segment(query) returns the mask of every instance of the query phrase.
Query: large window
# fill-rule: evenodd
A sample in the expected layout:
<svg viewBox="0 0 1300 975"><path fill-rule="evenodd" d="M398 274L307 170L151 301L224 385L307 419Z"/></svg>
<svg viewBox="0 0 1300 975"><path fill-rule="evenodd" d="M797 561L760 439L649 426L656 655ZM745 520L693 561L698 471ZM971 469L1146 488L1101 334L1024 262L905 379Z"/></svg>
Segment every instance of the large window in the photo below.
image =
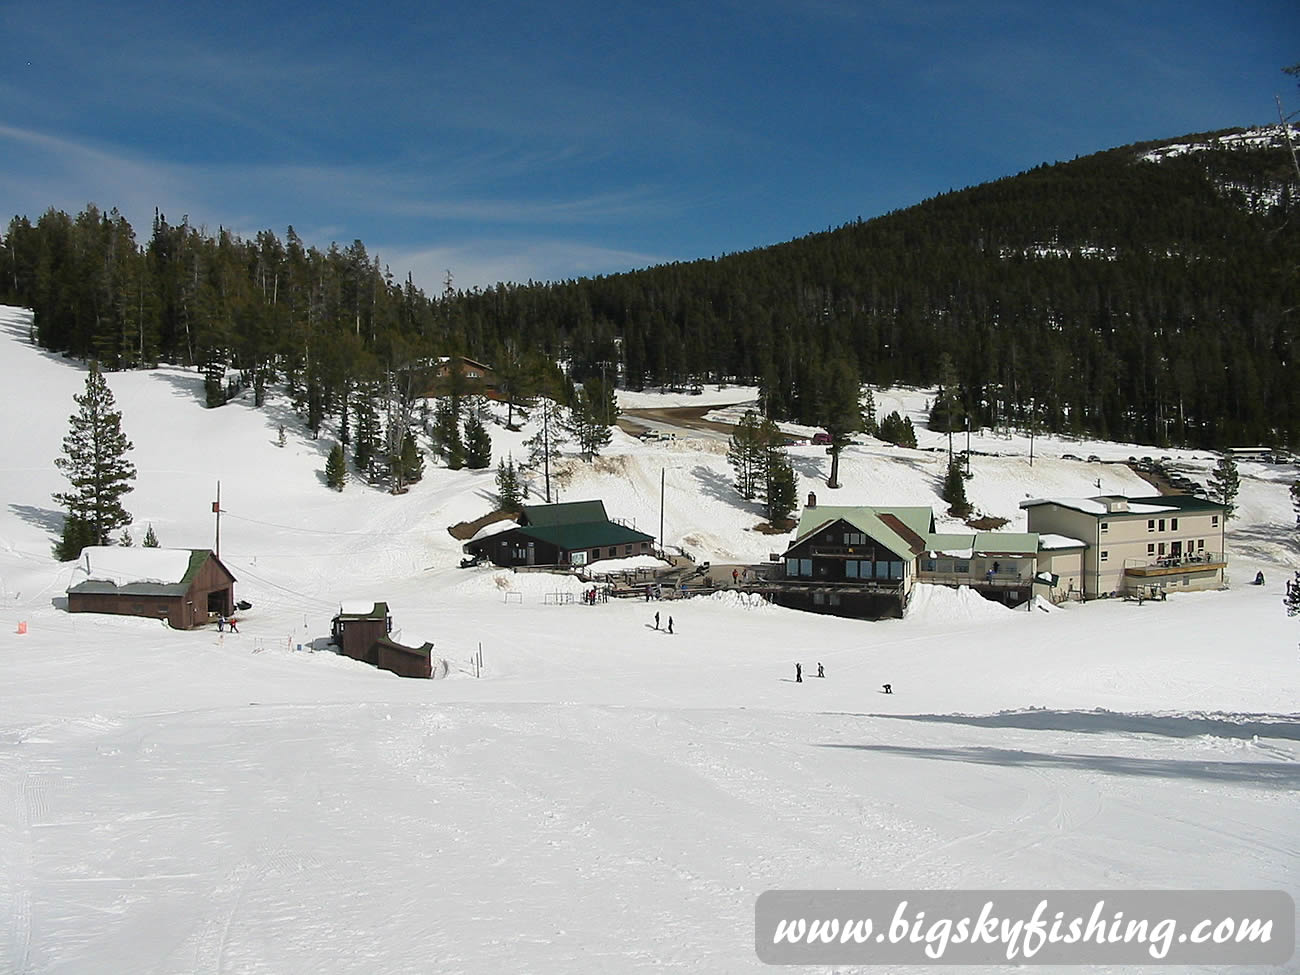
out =
<svg viewBox="0 0 1300 975"><path fill-rule="evenodd" d="M863 545L867 542L865 535L861 533L850 533L846 532L843 536L844 540L844 545L848 546L857 545Z"/></svg>
<svg viewBox="0 0 1300 975"><path fill-rule="evenodd" d="M901 580L904 576L904 563L898 560L889 562L890 568L890 578L896 580Z"/></svg>

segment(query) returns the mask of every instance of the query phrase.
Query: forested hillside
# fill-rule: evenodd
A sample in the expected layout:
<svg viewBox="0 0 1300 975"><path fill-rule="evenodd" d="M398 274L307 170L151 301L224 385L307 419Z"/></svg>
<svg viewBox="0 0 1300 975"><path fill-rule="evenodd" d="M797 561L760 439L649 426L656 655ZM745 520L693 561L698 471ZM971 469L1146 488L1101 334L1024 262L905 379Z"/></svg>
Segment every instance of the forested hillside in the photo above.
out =
<svg viewBox="0 0 1300 975"><path fill-rule="evenodd" d="M625 385L693 386L722 380L758 382L770 416L820 423L839 370L874 384L947 382L976 423L1032 419L1044 429L1085 431L1113 438L1210 446L1261 442L1300 445L1300 335L1300 230L1295 172L1278 130L1263 137L1221 133L1116 149L938 197L904 210L755 251L591 279L425 295L411 280L395 281L360 241L325 251L305 246L290 227L284 241L268 230L249 240L157 217L143 245L122 216L90 207L74 217L58 211L11 220L1 254L6 299L36 309L36 339L48 348L99 358L107 369L136 368L164 359L193 364L216 375L239 368L260 391L271 378L287 378L313 424L386 371L429 355L462 353L498 366L508 384L525 391L544 361L566 360L574 380L618 371Z"/></svg>

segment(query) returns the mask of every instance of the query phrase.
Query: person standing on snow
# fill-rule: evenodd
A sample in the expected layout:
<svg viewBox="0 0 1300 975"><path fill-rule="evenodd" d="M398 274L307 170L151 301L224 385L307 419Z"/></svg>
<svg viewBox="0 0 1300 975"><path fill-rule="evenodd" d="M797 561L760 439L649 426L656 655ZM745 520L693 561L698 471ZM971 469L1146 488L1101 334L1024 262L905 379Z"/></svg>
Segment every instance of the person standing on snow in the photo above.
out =
<svg viewBox="0 0 1300 975"><path fill-rule="evenodd" d="M795 682L802 682L802 667L800 663L796 662L796 675Z"/></svg>

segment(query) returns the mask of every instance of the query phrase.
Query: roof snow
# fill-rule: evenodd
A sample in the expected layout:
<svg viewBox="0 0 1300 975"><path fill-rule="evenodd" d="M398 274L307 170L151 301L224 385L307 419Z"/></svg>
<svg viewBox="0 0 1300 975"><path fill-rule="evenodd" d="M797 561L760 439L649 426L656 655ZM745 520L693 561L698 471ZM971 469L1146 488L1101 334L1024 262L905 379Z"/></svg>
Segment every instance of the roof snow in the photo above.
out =
<svg viewBox="0 0 1300 975"><path fill-rule="evenodd" d="M1022 501L1019 506L1024 509L1038 505L1053 504L1095 516L1111 514L1149 514L1179 510L1175 507L1134 502L1130 501L1126 509L1119 511L1111 511L1104 501L1093 498L1038 498Z"/></svg>
<svg viewBox="0 0 1300 975"><path fill-rule="evenodd" d="M100 581L110 583L120 588L132 584L147 583L169 585L181 583L189 570L192 554L190 549L140 548L115 546L94 546L83 549L80 563L76 571L79 581Z"/></svg>
<svg viewBox="0 0 1300 975"><path fill-rule="evenodd" d="M1075 548L1084 548L1088 545L1080 540L1054 533L1041 533L1039 537L1040 550L1046 551Z"/></svg>
<svg viewBox="0 0 1300 975"><path fill-rule="evenodd" d="M512 519L506 519L486 525L473 535L468 541L473 541L488 537L493 535L519 527L518 522Z"/></svg>

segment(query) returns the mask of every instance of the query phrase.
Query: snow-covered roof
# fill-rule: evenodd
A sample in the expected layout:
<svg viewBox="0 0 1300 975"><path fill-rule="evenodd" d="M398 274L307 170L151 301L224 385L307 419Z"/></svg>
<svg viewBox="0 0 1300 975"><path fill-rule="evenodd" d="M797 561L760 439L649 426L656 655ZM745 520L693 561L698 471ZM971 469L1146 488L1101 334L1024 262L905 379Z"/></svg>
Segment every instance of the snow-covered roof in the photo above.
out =
<svg viewBox="0 0 1300 975"><path fill-rule="evenodd" d="M491 523L486 525L473 535L468 541L473 541L487 537L519 527L517 521L509 519Z"/></svg>
<svg viewBox="0 0 1300 975"><path fill-rule="evenodd" d="M164 585L178 584L183 581L189 569L193 552L188 549L140 548L115 546L96 546L83 549L76 581L108 582L120 588L128 585L146 583Z"/></svg>
<svg viewBox="0 0 1300 975"><path fill-rule="evenodd" d="M1040 550L1046 551L1076 548L1087 548L1087 543L1071 537L1053 533L1044 533L1039 535L1039 544Z"/></svg>
<svg viewBox="0 0 1300 975"><path fill-rule="evenodd" d="M1039 498L1022 501L1018 507L1024 509L1039 505L1052 504L1095 516L1131 514L1147 514L1180 510L1175 506L1153 504L1135 501L1129 501L1124 509L1116 511L1110 509L1104 498L1061 498Z"/></svg>
<svg viewBox="0 0 1300 975"><path fill-rule="evenodd" d="M381 616L386 615L387 611L386 603L370 599L353 599L341 601L339 615L344 616L364 617Z"/></svg>

